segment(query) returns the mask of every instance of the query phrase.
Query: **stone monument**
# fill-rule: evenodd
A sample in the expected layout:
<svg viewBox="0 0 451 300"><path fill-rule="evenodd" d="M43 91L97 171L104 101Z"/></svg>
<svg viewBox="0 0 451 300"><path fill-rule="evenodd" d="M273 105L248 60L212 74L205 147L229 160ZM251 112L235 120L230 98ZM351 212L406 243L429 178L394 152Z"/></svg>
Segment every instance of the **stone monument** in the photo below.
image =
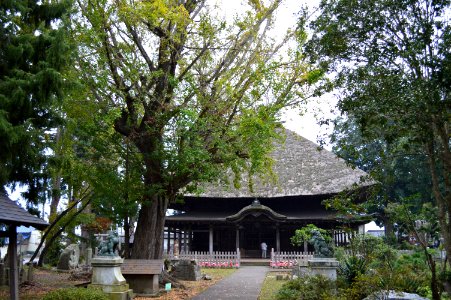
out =
<svg viewBox="0 0 451 300"><path fill-rule="evenodd" d="M200 280L202 276L200 268L200 266L198 265L196 260L179 260L175 265L172 274L175 278L182 280L191 281L196 281Z"/></svg>
<svg viewBox="0 0 451 300"><path fill-rule="evenodd" d="M339 264L337 260L333 256L333 252L331 247L327 243L325 239L322 235L317 229L312 232L312 236L308 243L313 244L315 251L315 255L313 259L310 259L306 262L302 260L298 260L298 265L293 271L293 275L298 276L310 276L321 275L326 277L332 280L336 280L337 276L337 271Z"/></svg>
<svg viewBox="0 0 451 300"><path fill-rule="evenodd" d="M92 280L90 286L102 289L107 294L111 300L128 300L133 298L133 294L121 272L121 266L123 262L123 259L116 255L115 252L118 241L116 234L110 233L107 238L107 240L101 243L99 247L97 256L93 258L91 262L92 268Z"/></svg>
<svg viewBox="0 0 451 300"><path fill-rule="evenodd" d="M58 262L57 269L60 270L71 270L77 268L79 263L80 254L80 250L78 245L76 244L71 244L65 248L61 254Z"/></svg>

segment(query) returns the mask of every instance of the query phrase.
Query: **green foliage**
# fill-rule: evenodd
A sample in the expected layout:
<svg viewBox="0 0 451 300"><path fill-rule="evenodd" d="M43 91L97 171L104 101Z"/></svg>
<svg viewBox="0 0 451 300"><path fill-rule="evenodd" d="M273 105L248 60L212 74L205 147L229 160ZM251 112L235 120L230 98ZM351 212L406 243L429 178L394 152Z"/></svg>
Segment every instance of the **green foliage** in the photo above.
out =
<svg viewBox="0 0 451 300"><path fill-rule="evenodd" d="M309 224L301 229L297 229L294 236L290 238L291 243L296 246L301 246L305 242L309 242L312 237L312 232L316 231L320 232L323 237L328 244L332 241L332 239L328 231L318 227L313 224Z"/></svg>
<svg viewBox="0 0 451 300"><path fill-rule="evenodd" d="M325 277L320 275L312 276L302 277L286 282L278 292L276 296L276 300L321 300L336 299L335 294L335 282Z"/></svg>
<svg viewBox="0 0 451 300"><path fill-rule="evenodd" d="M451 236L449 220L451 189L451 166L449 158L451 144L449 135L451 99L450 86L443 76L449 69L451 40L450 35L451 24L447 15L451 6L450 1L435 1L431 0L409 1L385 0L381 1L365 0L352 1L342 0L322 0L317 18L311 24L314 31L311 41L307 46L312 57L328 74L333 74L335 87L340 88L338 107L344 116L349 130L358 132L352 136L362 140L344 144L350 148L342 147L343 151L354 156L356 160L363 159L368 152L373 157L367 165L374 165L383 188L372 208L384 222L384 209L388 203L420 192L422 196L416 199L416 210L430 200L431 190L439 209L438 217L448 256L451 252ZM429 183L430 188L420 183L423 177ZM419 182L421 186L415 187L415 182Z"/></svg>
<svg viewBox="0 0 451 300"><path fill-rule="evenodd" d="M60 256L64 248L61 238L56 238L56 239L49 247L44 259L44 264L52 266L56 266L58 264Z"/></svg>
<svg viewBox="0 0 451 300"><path fill-rule="evenodd" d="M344 277L344 278L348 284L352 284L359 276L364 274L366 273L368 268L368 264L366 260L362 257L355 256L345 257L344 260L340 263L339 270L339 274Z"/></svg>
<svg viewBox="0 0 451 300"><path fill-rule="evenodd" d="M423 296L426 296L429 289L430 279L431 276L425 260L424 254L420 252L416 252L410 255L401 255L395 262L394 271L394 275L391 279L398 288L403 291L417 293ZM408 276L403 276L403 274L411 274Z"/></svg>
<svg viewBox="0 0 451 300"><path fill-rule="evenodd" d="M357 236L353 246L346 249L340 248L336 250L340 264L337 281L333 282L323 277L303 277L287 282L278 292L277 299L322 299L359 300L382 290L392 290L418 294L424 297L432 297L430 284L431 278L431 272L426 262L425 254L417 251L410 254L400 254L381 239L362 235ZM441 294L443 299L447 299L445 294Z"/></svg>
<svg viewBox="0 0 451 300"><path fill-rule="evenodd" d="M348 246L345 248L349 250L351 256L359 256L364 258L368 262L378 257L381 250L389 246L385 244L383 239L381 238L366 234L356 234L351 240ZM391 257L387 257L388 260Z"/></svg>
<svg viewBox="0 0 451 300"><path fill-rule="evenodd" d="M339 288L339 295L345 299L361 299L372 293L382 290L391 290L415 293L426 296L430 293L431 275L424 252L414 252L411 254L400 254L394 249L379 238L368 238L357 236L353 242L353 246L346 250L338 250L340 265L337 284Z"/></svg>
<svg viewBox="0 0 451 300"><path fill-rule="evenodd" d="M379 182L368 191L368 200L363 203L354 203L354 199L339 197L328 202L330 206L337 207L343 211L353 211L357 213L365 212L375 217L378 223L385 223L387 228L393 221L387 215L385 209L389 203L395 202L402 198L409 198L414 209L418 211L424 203L433 201L429 169L426 157L414 153L409 149L405 149L404 145L405 141L388 143L383 137L369 137L362 132L354 117L350 116L346 119L341 117L334 120L334 131L331 138L334 152L351 164L369 173L372 179ZM388 232L389 238L395 237L392 232Z"/></svg>
<svg viewBox="0 0 451 300"><path fill-rule="evenodd" d="M414 235L416 241L424 247L427 247L434 244L434 242L440 238L440 230L437 218L437 207L433 207L431 203L425 203L418 212L415 213L410 199L403 199L402 203L393 203L388 206L386 210L389 215L399 224L398 227L399 234L406 236L409 234Z"/></svg>
<svg viewBox="0 0 451 300"><path fill-rule="evenodd" d="M75 103L82 103L76 110L82 112L85 104L89 109L96 108L106 117L101 119L101 131L94 126L90 128L95 137L113 131L121 135L133 151L137 164L135 178L144 185L137 187L139 197L129 198L122 208L134 210L133 203L148 203L142 206L158 229L140 228L144 220L140 217L135 238L145 242L133 249L145 258L157 257L161 251L150 245L160 242L166 209L182 191L201 192L200 183L220 180L239 186L244 174L248 173L248 185L252 191L254 175L273 181L271 153L274 141L282 136L280 117L282 108L298 104L309 95L308 89L300 89L317 81L323 73L308 74L311 70L297 45L286 55L281 51L291 47L289 41L298 38L303 44L301 32L304 28L286 34L280 45L270 38L271 21L280 1L270 1L244 7L242 12L230 23L217 17L214 9L208 10L202 1L186 1L182 3L171 1L158 1L140 2L126 1L110 2L101 0L75 2L79 15L73 21L73 38L78 44L75 70L73 76L81 79L83 92L73 96ZM100 203L105 212L111 200ZM108 173L115 177L119 166ZM114 165L114 160L107 160L107 164Z"/></svg>
<svg viewBox="0 0 451 300"><path fill-rule="evenodd" d="M108 300L109 298L102 291L98 289L88 288L87 289L83 288L68 288L64 289L60 289L52 291L46 294L43 298L43 300L78 300L82 299L87 300Z"/></svg>
<svg viewBox="0 0 451 300"><path fill-rule="evenodd" d="M29 191L26 195L29 200L36 201L43 183L39 171L45 162L44 149L46 145L45 131L54 128L55 124L59 121L58 110L64 91L62 74L68 64L70 48L67 43L64 19L68 12L70 1L49 2L18 0L16 1L1 1L0 6L0 139L2 143L2 150L0 154L0 188L9 183L20 183L30 185Z"/></svg>

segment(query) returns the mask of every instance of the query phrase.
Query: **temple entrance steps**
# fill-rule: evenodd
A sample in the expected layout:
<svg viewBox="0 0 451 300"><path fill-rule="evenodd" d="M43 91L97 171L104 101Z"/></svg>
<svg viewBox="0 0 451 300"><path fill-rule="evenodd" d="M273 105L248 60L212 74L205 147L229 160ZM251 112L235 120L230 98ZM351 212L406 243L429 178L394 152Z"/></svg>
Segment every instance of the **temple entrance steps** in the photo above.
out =
<svg viewBox="0 0 451 300"><path fill-rule="evenodd" d="M270 265L270 261L272 261L268 258L269 259L253 258L242 258L241 261L241 266L262 266L269 267Z"/></svg>

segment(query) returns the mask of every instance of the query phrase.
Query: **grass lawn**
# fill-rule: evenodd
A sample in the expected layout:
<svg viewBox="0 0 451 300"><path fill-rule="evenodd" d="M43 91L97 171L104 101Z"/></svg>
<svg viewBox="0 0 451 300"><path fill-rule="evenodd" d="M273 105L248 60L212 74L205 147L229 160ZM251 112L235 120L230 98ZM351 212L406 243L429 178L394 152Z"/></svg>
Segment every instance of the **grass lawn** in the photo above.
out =
<svg viewBox="0 0 451 300"><path fill-rule="evenodd" d="M276 275L281 275L286 276L290 274L289 272L268 272L268 273L263 283L261 291L258 300L271 300L275 299L275 296L283 284L287 282L287 280L276 280Z"/></svg>

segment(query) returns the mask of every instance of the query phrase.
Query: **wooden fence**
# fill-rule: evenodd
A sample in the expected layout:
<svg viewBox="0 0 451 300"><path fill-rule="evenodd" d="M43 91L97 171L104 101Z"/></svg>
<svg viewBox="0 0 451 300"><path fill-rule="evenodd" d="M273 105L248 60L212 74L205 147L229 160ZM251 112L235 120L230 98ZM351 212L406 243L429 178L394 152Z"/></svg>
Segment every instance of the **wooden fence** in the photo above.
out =
<svg viewBox="0 0 451 300"><path fill-rule="evenodd" d="M289 252L274 252L273 248L271 252L271 257L270 266L274 268L292 268L298 265L299 260L307 262L307 260L312 259L314 254L314 252L295 252L297 251Z"/></svg>
<svg viewBox="0 0 451 300"><path fill-rule="evenodd" d="M177 255L172 254L174 253L165 254L165 257L172 260L183 259L197 260L198 264L202 267L211 267L215 268L226 267L240 268L240 253L238 248L236 252L230 251L214 251L212 254L207 251L194 251L186 252L182 251Z"/></svg>

